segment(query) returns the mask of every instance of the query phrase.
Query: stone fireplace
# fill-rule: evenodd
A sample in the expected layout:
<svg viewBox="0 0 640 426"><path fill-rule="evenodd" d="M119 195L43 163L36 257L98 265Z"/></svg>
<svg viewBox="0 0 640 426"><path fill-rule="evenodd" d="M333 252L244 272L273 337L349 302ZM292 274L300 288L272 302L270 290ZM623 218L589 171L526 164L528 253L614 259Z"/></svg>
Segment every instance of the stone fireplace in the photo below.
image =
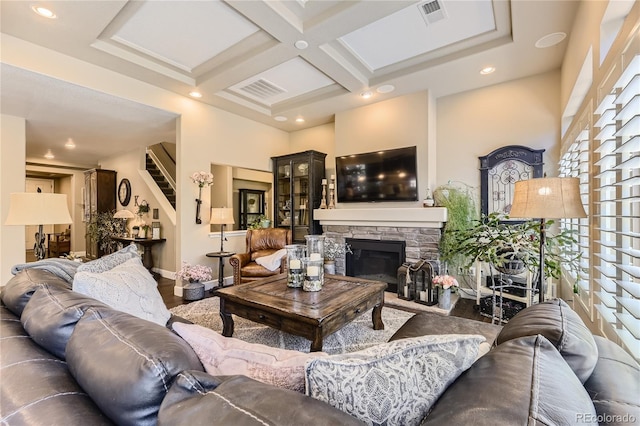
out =
<svg viewBox="0 0 640 426"><path fill-rule="evenodd" d="M348 239L388 241L399 241L405 243L405 257L404 262L414 263L421 259L434 260L439 260L439 244L441 236L442 228L447 218L446 208L433 207L431 208L384 208L362 209L323 209L314 210L314 216L323 226L324 235L339 242L344 242ZM336 274L346 274L346 262L344 257L336 260Z"/></svg>

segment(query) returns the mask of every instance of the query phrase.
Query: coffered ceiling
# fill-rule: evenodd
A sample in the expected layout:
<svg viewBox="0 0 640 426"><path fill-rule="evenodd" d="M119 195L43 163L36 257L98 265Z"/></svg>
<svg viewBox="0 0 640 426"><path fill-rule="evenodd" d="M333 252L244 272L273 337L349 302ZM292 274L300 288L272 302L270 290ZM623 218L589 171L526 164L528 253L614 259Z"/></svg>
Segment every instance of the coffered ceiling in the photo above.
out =
<svg viewBox="0 0 640 426"><path fill-rule="evenodd" d="M39 2L1 1L1 32L188 96L195 91L201 94L200 101L275 127L289 131L331 122L335 113L404 94L428 89L436 96L443 96L559 68L567 41L546 49L538 49L534 45L538 39L552 32L570 32L578 1L497 0L355 1L310 0L174 1L111 1L51 1L41 3L56 14L56 19L47 19L35 14L30 8ZM21 71L2 66L2 113L11 113L13 108L20 109L18 94L7 86L22 79L27 82L34 78ZM146 121L156 111L160 125L167 120L166 113L141 107ZM31 129L40 149L50 142L33 124ZM497 69L492 75L482 76L478 71L489 64ZM87 94L87 108L96 104L88 90L79 88ZM76 91L74 104L82 103L82 95ZM370 99L362 99L363 92L371 92ZM114 127L124 126L124 122L114 121ZM60 117L61 125L73 125Z"/></svg>

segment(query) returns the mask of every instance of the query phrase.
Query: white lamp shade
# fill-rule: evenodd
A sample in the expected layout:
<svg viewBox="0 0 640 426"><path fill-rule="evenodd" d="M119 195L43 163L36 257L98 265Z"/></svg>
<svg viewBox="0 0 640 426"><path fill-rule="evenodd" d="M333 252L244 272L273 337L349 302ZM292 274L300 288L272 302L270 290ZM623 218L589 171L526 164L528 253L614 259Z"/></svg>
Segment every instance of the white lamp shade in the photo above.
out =
<svg viewBox="0 0 640 426"><path fill-rule="evenodd" d="M587 216L583 207L580 195L578 178L564 177L566 178L539 178L519 181L515 183L514 196L509 218L583 218Z"/></svg>
<svg viewBox="0 0 640 426"><path fill-rule="evenodd" d="M233 216L233 208L211 208L211 215L210 224L235 224Z"/></svg>
<svg viewBox="0 0 640 426"><path fill-rule="evenodd" d="M10 193L10 200L9 213L4 225L39 225L62 224L69 224L73 222L69 213L66 194L42 193Z"/></svg>
<svg viewBox="0 0 640 426"><path fill-rule="evenodd" d="M116 212L113 217L116 218L127 219L134 218L135 216L131 211L124 209Z"/></svg>

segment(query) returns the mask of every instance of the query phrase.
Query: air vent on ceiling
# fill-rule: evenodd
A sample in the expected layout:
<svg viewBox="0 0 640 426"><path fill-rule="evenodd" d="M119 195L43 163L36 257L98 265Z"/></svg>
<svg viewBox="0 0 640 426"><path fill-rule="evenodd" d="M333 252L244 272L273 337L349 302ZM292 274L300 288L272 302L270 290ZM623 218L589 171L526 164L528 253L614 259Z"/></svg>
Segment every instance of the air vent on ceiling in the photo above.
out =
<svg viewBox="0 0 640 426"><path fill-rule="evenodd" d="M423 2L418 5L420 11L423 18L427 24L432 24L439 21L443 20L448 17L441 0L431 0L429 1Z"/></svg>
<svg viewBox="0 0 640 426"><path fill-rule="evenodd" d="M265 99L287 92L273 83L261 78L243 87L238 89L254 97L261 99Z"/></svg>

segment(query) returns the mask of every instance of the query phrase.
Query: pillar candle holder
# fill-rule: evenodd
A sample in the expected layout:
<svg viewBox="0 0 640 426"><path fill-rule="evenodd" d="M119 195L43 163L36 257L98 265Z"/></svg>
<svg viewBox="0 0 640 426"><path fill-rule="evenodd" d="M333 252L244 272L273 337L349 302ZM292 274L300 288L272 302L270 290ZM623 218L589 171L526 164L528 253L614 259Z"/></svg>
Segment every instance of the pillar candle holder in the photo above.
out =
<svg viewBox="0 0 640 426"><path fill-rule="evenodd" d="M321 203L319 208L322 209L327 209L326 197L327 195L326 190L327 182L326 184L326 179L323 179L322 182L322 192Z"/></svg>
<svg viewBox="0 0 640 426"><path fill-rule="evenodd" d="M329 186L329 194L328 209L335 209L335 180L331 178L331 182Z"/></svg>

